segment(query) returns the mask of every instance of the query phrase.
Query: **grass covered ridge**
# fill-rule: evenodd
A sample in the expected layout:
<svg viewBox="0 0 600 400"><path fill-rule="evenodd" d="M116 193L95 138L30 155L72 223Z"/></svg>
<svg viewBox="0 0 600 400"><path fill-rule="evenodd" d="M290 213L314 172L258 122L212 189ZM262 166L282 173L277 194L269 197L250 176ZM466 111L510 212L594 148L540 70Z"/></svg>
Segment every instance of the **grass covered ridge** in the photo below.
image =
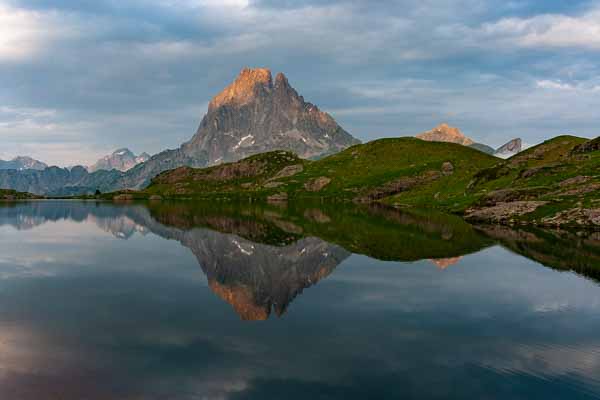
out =
<svg viewBox="0 0 600 400"><path fill-rule="evenodd" d="M476 174L468 189L471 193L475 193L478 200L472 206L471 218L500 222L505 218L514 223L533 223L543 225L600 225L600 152L597 145L598 139L590 140L567 135L554 138L534 147L490 168L484 169ZM532 211L521 214L510 215L510 213L502 214L502 207L506 208L511 204L531 205ZM490 211L494 211L497 215L490 215Z"/></svg>
<svg viewBox="0 0 600 400"><path fill-rule="evenodd" d="M428 142L413 138L383 139L351 147L337 154L315 161L304 160L289 152L277 151L261 154L236 162L202 169L180 168L159 174L145 191L137 192L123 192L115 194L117 199L200 199L223 200L248 199L275 201L317 199L321 201L367 203L379 202L398 207L427 207L465 215L472 220L505 223L531 223L545 225L600 225L600 152L597 139L589 140L572 136L559 136L527 150L507 160L503 160L468 147L450 143Z"/></svg>
<svg viewBox="0 0 600 400"><path fill-rule="evenodd" d="M42 197L38 196L28 193L20 192L13 190L4 189L0 189L0 201L14 201L19 200L38 199Z"/></svg>
<svg viewBox="0 0 600 400"><path fill-rule="evenodd" d="M290 199L316 198L345 201L380 200L404 191L416 193L415 188L430 187L429 193L443 192L435 201L439 205L451 204L450 197L464 194L464 189L475 173L496 163L498 159L470 148L454 144L425 142L414 138L398 138L377 140L366 144L354 146L339 153L316 161L301 160L291 153L280 151L261 154L237 162L204 169L181 168L163 173L156 177L145 191L141 192L141 196L159 196L167 198L213 198L218 197L231 198L240 196L266 199L271 196L284 194ZM418 204L422 198L407 199L408 204ZM429 197L425 191L420 197Z"/></svg>

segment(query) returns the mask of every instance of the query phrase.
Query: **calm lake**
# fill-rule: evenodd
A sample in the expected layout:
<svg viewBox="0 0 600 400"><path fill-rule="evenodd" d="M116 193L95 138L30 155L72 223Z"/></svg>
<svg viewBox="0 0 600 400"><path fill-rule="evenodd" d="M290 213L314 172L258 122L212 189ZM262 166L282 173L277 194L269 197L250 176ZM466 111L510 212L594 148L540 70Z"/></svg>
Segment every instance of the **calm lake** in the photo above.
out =
<svg viewBox="0 0 600 400"><path fill-rule="evenodd" d="M600 233L569 232L468 225L459 218L426 212L345 206L207 205L184 203L115 204L88 202L47 201L0 205L0 399L13 400L362 399L579 399L600 398Z"/></svg>

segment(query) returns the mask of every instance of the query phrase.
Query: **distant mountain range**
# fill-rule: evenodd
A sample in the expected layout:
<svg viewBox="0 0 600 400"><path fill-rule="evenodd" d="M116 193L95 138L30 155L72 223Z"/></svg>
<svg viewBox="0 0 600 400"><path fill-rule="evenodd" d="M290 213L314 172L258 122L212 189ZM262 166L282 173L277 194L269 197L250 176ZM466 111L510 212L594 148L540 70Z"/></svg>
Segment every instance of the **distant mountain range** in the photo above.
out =
<svg viewBox="0 0 600 400"><path fill-rule="evenodd" d="M513 139L497 149L482 143L477 143L472 139L466 136L457 128L451 127L447 124L444 123L429 131L416 135L417 138L427 141L455 143L470 147L491 155L501 158L509 158L517 154L522 151L522 140L519 138Z"/></svg>
<svg viewBox="0 0 600 400"><path fill-rule="evenodd" d="M137 156L127 148L123 148L115 151L111 154L100 159L93 165L85 167L89 172L94 172L102 170L109 171L113 169L124 172L143 162L147 161L151 156L145 152ZM43 162L27 156L20 156L8 161L0 160L0 170L15 170L19 171L30 170L42 171L49 168L49 165ZM66 168L70 169L83 166L75 166Z"/></svg>
<svg viewBox="0 0 600 400"><path fill-rule="evenodd" d="M115 151L113 153L102 158L92 165L87 168L89 172L95 172L101 170L113 170L113 169L124 172L129 170L139 164L147 161L150 159L150 155L145 152L137 156L127 148L123 148Z"/></svg>
<svg viewBox="0 0 600 400"><path fill-rule="evenodd" d="M36 170L43 170L49 167L48 165L40 161L34 159L30 157L23 156L19 156L9 161L0 160L0 170L25 170L29 169Z"/></svg>
<svg viewBox="0 0 600 400"><path fill-rule="evenodd" d="M90 174L84 166L77 166L70 168L62 168L53 166L42 170L0 170L0 188L16 190L20 192L27 192L35 194L40 194L52 196L66 196L93 193L98 189L112 187L114 181L120 177L123 173L116 170L107 171L103 170Z"/></svg>
<svg viewBox="0 0 600 400"><path fill-rule="evenodd" d="M208 109L195 135L178 149L164 151L125 171L119 169L108 171L99 168L108 165L126 168L128 164L115 159L115 164L103 159L89 171L79 167L68 169L52 168L22 171L10 170L0 171L0 187L39 194L54 195L66 195L92 193L97 189L103 192L127 188L138 189L147 186L152 178L164 171L183 166L201 167L239 160L247 156L273 150L290 150L304 158L317 158L334 153L360 142L339 126L331 116L305 100L292 87L285 76L280 72L273 81L270 70L262 68L254 69L242 69L236 80L210 102Z"/></svg>
<svg viewBox="0 0 600 400"><path fill-rule="evenodd" d="M128 149L120 149L102 158L92 166L86 167L81 165L64 168L54 166L50 167L46 164L28 157L18 157L10 161L0 161L0 188L9 189L41 195L60 196L66 196L93 193L98 189L110 190L115 181L121 178L124 172L151 158L146 152L137 156Z"/></svg>

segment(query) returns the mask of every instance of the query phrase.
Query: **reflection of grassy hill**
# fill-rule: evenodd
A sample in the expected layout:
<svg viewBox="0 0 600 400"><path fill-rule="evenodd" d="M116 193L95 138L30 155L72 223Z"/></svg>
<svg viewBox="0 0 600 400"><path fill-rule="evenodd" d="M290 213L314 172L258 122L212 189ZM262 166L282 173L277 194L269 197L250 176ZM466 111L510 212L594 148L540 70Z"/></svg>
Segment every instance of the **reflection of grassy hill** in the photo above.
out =
<svg viewBox="0 0 600 400"><path fill-rule="evenodd" d="M287 152L273 152L254 156L239 162L198 170L182 168L164 173L155 178L144 194L173 198L235 197L240 196L264 198L281 193L287 194L288 198L322 198L370 202L403 192L411 192L413 196L405 196L406 204L441 205L453 205L464 192L473 175L481 169L494 165L498 159L467 147L449 143L427 142L412 138L378 140L362 145L354 146L340 153L315 161L301 160ZM436 193L440 194L434 199Z"/></svg>
<svg viewBox="0 0 600 400"><path fill-rule="evenodd" d="M483 238L460 218L431 211L413 209L407 210L397 210L384 207L354 208L345 207L339 210L334 209L308 209L304 211L305 220L304 225L309 234L337 244L350 251L384 260L392 260L413 261L422 259L455 257L475 252L492 244ZM323 222L323 216L331 219L332 223Z"/></svg>
<svg viewBox="0 0 600 400"><path fill-rule="evenodd" d="M547 230L531 227L522 227L517 229L496 225L486 225L476 227L477 230L498 241L503 245L513 251L524 256L537 261L544 265L558 270L573 271L600 281L600 233L594 233L583 235L577 235L571 232L562 230Z"/></svg>
<svg viewBox="0 0 600 400"><path fill-rule="evenodd" d="M304 236L301 228L297 227L281 218L278 214L268 207L250 204L241 205L231 202L211 204L206 202L151 202L148 206L153 217L162 224L175 227L179 229L188 230L199 227L205 227L223 233L235 234L253 242L277 246L283 246L288 245L300 239Z"/></svg>
<svg viewBox="0 0 600 400"><path fill-rule="evenodd" d="M428 211L402 211L384 207L364 207L358 206L332 207L313 206L301 207L287 207L224 204L220 206L199 202L156 202L149 205L152 215L161 223L189 230L195 226L206 227L225 233L232 233L256 242L275 245L286 245L303 237L317 237L353 252L380 259L410 261L422 259L455 257L477 251L491 244L490 240L479 234L459 218Z"/></svg>

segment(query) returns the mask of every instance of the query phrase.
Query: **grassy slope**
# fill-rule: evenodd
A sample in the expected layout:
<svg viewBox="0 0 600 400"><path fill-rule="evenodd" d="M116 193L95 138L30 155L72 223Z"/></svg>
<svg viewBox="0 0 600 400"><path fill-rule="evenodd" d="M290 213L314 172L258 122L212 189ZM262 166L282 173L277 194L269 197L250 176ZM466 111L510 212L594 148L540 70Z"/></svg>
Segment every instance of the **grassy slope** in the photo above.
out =
<svg viewBox="0 0 600 400"><path fill-rule="evenodd" d="M482 170L476 177L475 182L469 190L484 202L498 190L510 190L514 193L510 196L512 200L526 200L547 201L548 204L539 208L534 212L521 218L525 220L540 220L557 212L575 207L591 208L600 206L600 190L592 190L586 193L584 189L600 185L600 151L595 151L579 154L573 154L574 147L587 141L587 139L571 136L559 136L527 150L491 168ZM588 177L584 183L575 181L571 185L564 182L575 177Z"/></svg>
<svg viewBox="0 0 600 400"><path fill-rule="evenodd" d="M464 189L478 170L495 165L498 159L475 150L455 144L427 142L412 138L398 138L377 140L363 145L354 146L340 153L315 161L300 160L284 152L271 152L252 157L235 164L265 162L269 167L255 176L224 179L205 179L212 174L219 175L218 171L231 166L232 164L197 170L186 168L168 172L158 176L144 193L148 195L158 195L171 198L187 198L247 196L262 198L278 193L287 193L290 198L324 198L350 201L386 184L404 177L414 177L434 171L439 173L444 162L450 162L454 167L454 174L442 177L432 184L426 184L418 190L411 190L411 196L402 196L397 199L405 204L413 205L422 204L427 206L432 205L432 197L441 191L437 204L441 206L453 205L464 200ZM265 187L265 183L284 167L290 165L303 165L303 171L292 176L273 180L281 185L277 187ZM318 177L326 177L332 181L320 191L311 192L304 186Z"/></svg>
<svg viewBox="0 0 600 400"><path fill-rule="evenodd" d="M519 201L543 201L548 203L532 213L509 218L509 222L536 222L565 210L597 210L600 205L600 190L589 190L600 185L600 152L596 146L584 153L574 153L573 148L584 143L595 143L572 136L559 136L523 152L508 160L502 160L471 148L449 143L426 142L413 138L383 139L352 147L340 153L315 161L302 160L290 153L279 151L261 154L238 162L204 169L182 168L160 174L145 191L132 194L131 197L147 198L154 195L174 199L231 199L240 198L265 199L277 194L304 201L312 199L335 201L375 200L398 206L432 207L456 213L462 213L472 208L489 209L497 204ZM290 165L302 170L290 176L278 177L278 173ZM442 174L443 163L451 163L454 171L450 174ZM316 190L309 185L320 179L327 183ZM567 185L565 181L573 178L577 178Z"/></svg>
<svg viewBox="0 0 600 400"><path fill-rule="evenodd" d="M169 198L180 198L254 196L265 195L274 191L263 188L263 185L285 167L293 165L307 165L309 161L300 159L294 154L282 151L275 151L256 155L237 162L201 169L196 169L184 167L164 172L153 179L152 184L141 194L152 195L158 195Z"/></svg>
<svg viewBox="0 0 600 400"><path fill-rule="evenodd" d="M29 193L19 192L18 192L14 190L0 189L0 200L23 200L40 198L40 197Z"/></svg>
<svg viewBox="0 0 600 400"><path fill-rule="evenodd" d="M431 185L425 185L424 191L431 195L422 203L421 193L412 198L404 197L406 204L428 204L435 193L442 188L449 194L462 193L462 182L469 182L471 176L480 169L494 164L498 159L470 148L454 144L427 142L413 138L398 138L396 139L381 139L362 145L355 146L340 153L310 164L304 173L293 178L299 182L291 188L301 196L335 197L354 198L399 178L420 176L430 171L440 171L443 163L448 162L453 164L455 171L452 175L443 177ZM329 185L317 193L309 193L301 187L306 181L322 176L333 179ZM409 192L418 193L414 189Z"/></svg>

